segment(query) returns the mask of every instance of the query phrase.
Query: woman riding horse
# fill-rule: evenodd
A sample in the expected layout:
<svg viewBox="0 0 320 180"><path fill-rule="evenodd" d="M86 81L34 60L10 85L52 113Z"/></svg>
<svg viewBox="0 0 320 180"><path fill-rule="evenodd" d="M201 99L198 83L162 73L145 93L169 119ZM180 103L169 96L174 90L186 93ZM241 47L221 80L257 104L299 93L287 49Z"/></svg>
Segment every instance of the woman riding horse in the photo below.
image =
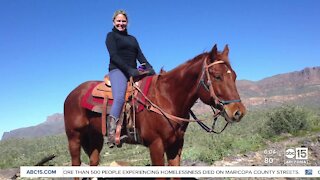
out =
<svg viewBox="0 0 320 180"><path fill-rule="evenodd" d="M236 86L236 74L232 68L228 58L229 50L227 45L222 52L218 52L216 44L210 52L203 53L170 71L153 76L153 78L147 98L164 112L173 116L186 119L189 118L189 111L198 98L204 103L220 110L223 117L229 122L239 122L246 113L246 109L240 99ZM99 164L99 155L103 146L103 137L101 131L101 114L93 112L81 106L81 100L91 86L99 81L89 81L80 85L69 94L64 104L65 126L73 166L81 166L80 153L81 146L90 158L90 165L95 166ZM167 164L171 166L179 166L180 164L185 132L189 123L188 121L181 121L172 119L168 116L166 116L145 109L136 114L136 127L144 146L149 148L152 165L165 165L165 153L167 160Z"/></svg>

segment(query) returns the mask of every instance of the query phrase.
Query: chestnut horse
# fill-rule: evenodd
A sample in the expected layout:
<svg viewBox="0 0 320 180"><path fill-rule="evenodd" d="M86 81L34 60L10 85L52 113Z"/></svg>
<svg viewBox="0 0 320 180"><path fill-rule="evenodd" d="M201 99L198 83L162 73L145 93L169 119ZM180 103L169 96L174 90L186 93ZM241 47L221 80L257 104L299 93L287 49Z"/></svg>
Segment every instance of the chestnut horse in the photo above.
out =
<svg viewBox="0 0 320 180"><path fill-rule="evenodd" d="M172 70L167 72L163 72L158 75L154 76L155 80L153 80L147 97L155 104L168 114L182 118L189 118L189 111L198 98L205 103L221 110L221 115L229 122L239 122L244 115L246 110L240 99L235 83L236 75L231 66L228 57L229 49L227 44L222 52L218 52L216 44L210 52L206 52L201 54ZM101 114L90 111L80 106L81 100L93 83L97 83L99 81L88 81L80 85L71 92L66 99L64 105L64 114L65 128L69 144L69 149L73 166L78 166L81 164L80 153L81 146L90 158L90 165L95 166L99 164L99 155L103 147L103 136L101 132ZM154 112L145 109L136 114L136 127L142 140L142 145L149 148L152 165L165 165L165 154L167 159L167 164L171 166L179 166L184 142L184 135L188 125L189 121L176 121Z"/></svg>

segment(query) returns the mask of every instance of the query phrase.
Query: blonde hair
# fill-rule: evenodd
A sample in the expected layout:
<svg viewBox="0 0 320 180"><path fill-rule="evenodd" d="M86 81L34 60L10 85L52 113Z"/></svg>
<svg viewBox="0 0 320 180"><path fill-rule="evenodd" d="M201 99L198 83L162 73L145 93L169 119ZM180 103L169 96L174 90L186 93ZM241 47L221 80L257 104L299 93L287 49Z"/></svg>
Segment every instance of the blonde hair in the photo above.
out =
<svg viewBox="0 0 320 180"><path fill-rule="evenodd" d="M128 17L126 12L123 10L118 10L114 12L113 16L112 21L114 21L117 15L121 14L125 16L128 22Z"/></svg>

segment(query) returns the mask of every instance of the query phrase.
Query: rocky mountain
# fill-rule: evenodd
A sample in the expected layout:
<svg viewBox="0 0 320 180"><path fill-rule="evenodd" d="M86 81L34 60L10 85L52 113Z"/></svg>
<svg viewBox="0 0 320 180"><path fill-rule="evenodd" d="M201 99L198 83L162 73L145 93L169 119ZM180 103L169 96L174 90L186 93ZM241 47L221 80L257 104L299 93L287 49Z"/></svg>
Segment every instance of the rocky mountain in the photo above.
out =
<svg viewBox="0 0 320 180"><path fill-rule="evenodd" d="M59 134L64 132L64 126L63 115L59 113L57 113L47 117L46 121L42 123L35 126L28 127L16 129L9 132L5 132L3 135L1 140L4 140L16 138L30 138L46 136L52 135Z"/></svg>
<svg viewBox="0 0 320 180"><path fill-rule="evenodd" d="M278 105L285 103L297 103L301 105L307 105L311 106L320 104L320 67L313 67L311 68L306 68L300 71L290 72L292 73L281 74L266 78L259 81L255 81L241 80L237 81L237 86L241 97L243 101L248 108L258 108L262 106L266 106L268 107Z"/></svg>
<svg viewBox="0 0 320 180"><path fill-rule="evenodd" d="M281 105L285 103L296 103L300 105L304 105L320 107L320 67L313 67L311 68L306 68L302 70L284 74L281 74L266 78L259 81L255 81L241 80L237 81L237 86L242 100L248 109L272 107ZM48 117L45 122L35 126L17 129L9 132L5 132L2 137L2 140L13 138L29 138L64 133L64 129L63 114L55 114ZM210 107L198 102L194 105L193 109L196 113L201 114L210 111Z"/></svg>

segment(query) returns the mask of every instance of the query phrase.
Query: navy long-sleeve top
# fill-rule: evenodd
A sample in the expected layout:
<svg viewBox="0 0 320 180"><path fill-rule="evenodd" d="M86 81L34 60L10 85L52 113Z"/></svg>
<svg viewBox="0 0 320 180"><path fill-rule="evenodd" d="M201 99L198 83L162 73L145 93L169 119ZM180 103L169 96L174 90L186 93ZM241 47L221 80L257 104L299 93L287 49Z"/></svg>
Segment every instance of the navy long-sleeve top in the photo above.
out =
<svg viewBox="0 0 320 180"><path fill-rule="evenodd" d="M133 75L134 71L136 71L137 65L137 60L141 63L139 64L145 63L147 68L152 68L152 67L144 56L136 39L134 36L128 34L127 31L120 31L118 30L114 27L111 32L108 33L105 41L110 57L109 71L113 70L114 69L120 69L128 78Z"/></svg>

